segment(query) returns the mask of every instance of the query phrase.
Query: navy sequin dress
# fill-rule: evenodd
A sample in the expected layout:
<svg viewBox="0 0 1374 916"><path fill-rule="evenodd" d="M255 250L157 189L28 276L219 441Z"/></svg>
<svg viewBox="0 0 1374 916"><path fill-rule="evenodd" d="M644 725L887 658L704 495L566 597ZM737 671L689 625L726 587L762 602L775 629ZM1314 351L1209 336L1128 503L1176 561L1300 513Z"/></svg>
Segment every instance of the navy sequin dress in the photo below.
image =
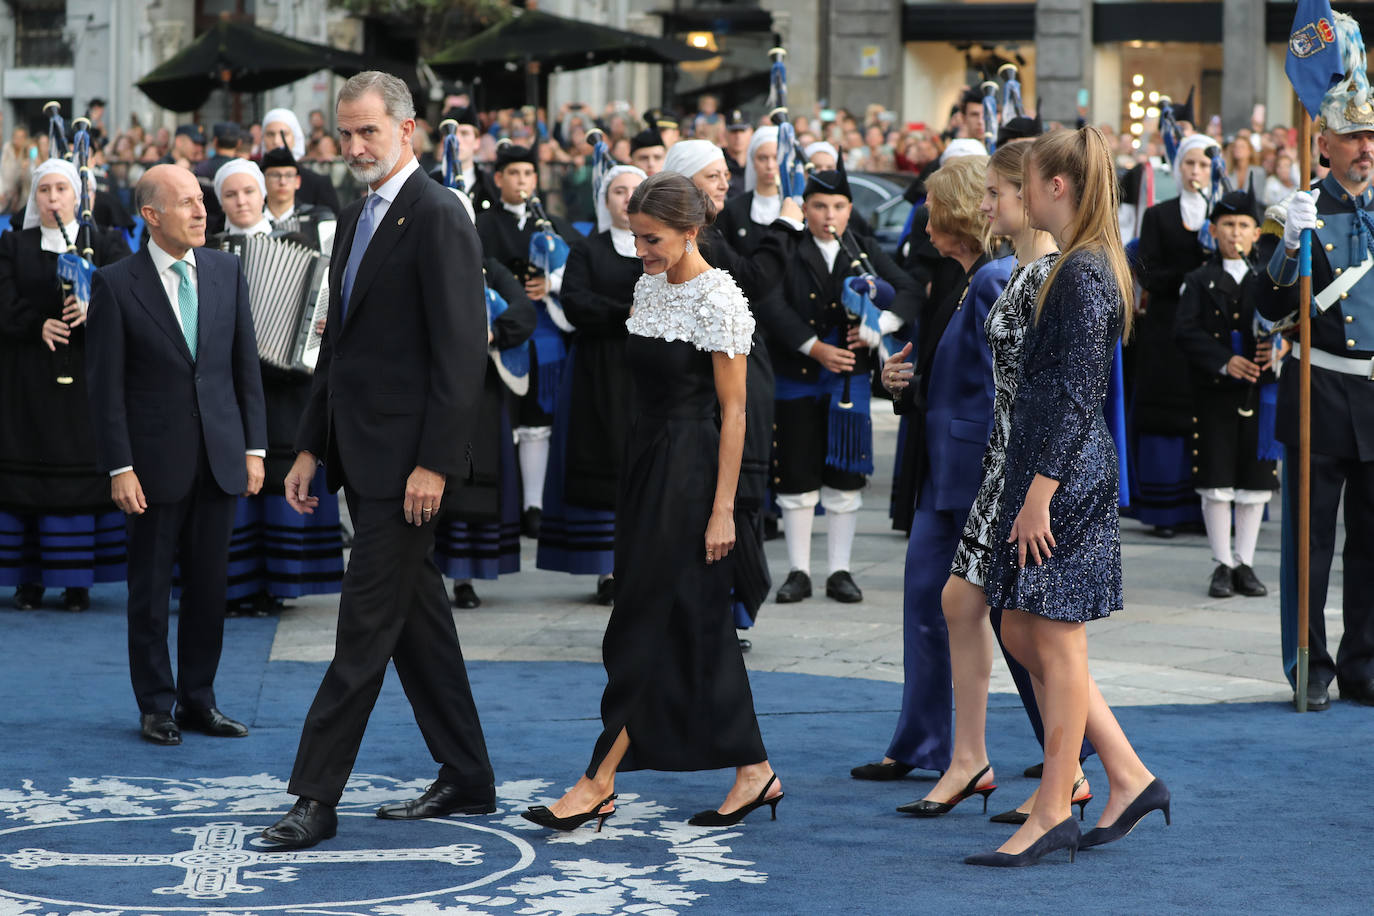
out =
<svg viewBox="0 0 1374 916"><path fill-rule="evenodd" d="M1123 606L1118 509L1118 468L1116 450L1102 411L1114 352L1122 330L1123 302L1107 260L1094 253L1077 253L1064 262L1048 293L1038 322L1033 319L1026 334L1006 456L1006 475L995 551L985 586L990 607L1018 609L1056 620L1078 622L1104 617ZM1017 569L1017 545L1006 541L1036 473L1060 481L1050 504L1051 531L1057 544L1052 557L1037 567L1029 558L1025 569Z"/></svg>

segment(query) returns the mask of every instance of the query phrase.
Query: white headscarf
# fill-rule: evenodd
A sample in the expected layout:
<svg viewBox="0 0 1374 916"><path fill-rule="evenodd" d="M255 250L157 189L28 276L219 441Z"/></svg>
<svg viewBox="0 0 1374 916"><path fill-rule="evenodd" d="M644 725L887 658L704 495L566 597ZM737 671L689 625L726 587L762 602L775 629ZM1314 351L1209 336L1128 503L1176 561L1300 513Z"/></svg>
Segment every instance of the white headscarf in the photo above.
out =
<svg viewBox="0 0 1374 916"><path fill-rule="evenodd" d="M597 232L600 233L612 228L612 218L606 203L606 196L614 180L623 174L632 174L637 175L642 179L648 178L646 174L641 168L630 165L617 165L606 173L600 192L596 197L595 204L595 210L597 218Z"/></svg>
<svg viewBox="0 0 1374 916"><path fill-rule="evenodd" d="M958 138L950 141L940 156L939 161L941 166L951 159L966 156L976 156L987 158L988 154L986 146L980 141L970 138Z"/></svg>
<svg viewBox="0 0 1374 916"><path fill-rule="evenodd" d="M1208 217L1208 200L1206 194L1209 186L1200 191L1180 186L1180 193L1179 197L1181 217L1184 227L1192 231L1199 230ZM1218 145L1214 139L1206 134L1194 133L1184 138L1178 147L1172 165L1176 173L1181 162L1188 153L1195 150L1207 150Z"/></svg>
<svg viewBox="0 0 1374 916"><path fill-rule="evenodd" d="M725 157L724 150L707 140L691 139L693 140L681 140L669 148L664 163L663 170L677 173L691 179L700 171L718 160L724 161Z"/></svg>
<svg viewBox="0 0 1374 916"><path fill-rule="evenodd" d="M288 109L278 108L270 111L264 116L261 123L265 139L268 125L275 122L283 122L292 129L292 140L291 151L294 158L300 160L305 156L305 137L299 121L294 113Z"/></svg>
<svg viewBox="0 0 1374 916"><path fill-rule="evenodd" d="M766 142L777 142L778 136L778 127L769 125L755 129L748 147L745 169L745 192L755 191L757 183L757 175L754 164L754 156L759 146Z"/></svg>
<svg viewBox="0 0 1374 916"><path fill-rule="evenodd" d="M827 152L836 159L837 165L840 157L836 147L832 144L826 141L817 141L805 146L804 153L808 160L817 152Z"/></svg>
<svg viewBox="0 0 1374 916"><path fill-rule="evenodd" d="M79 193L80 184L77 170L71 162L61 158L49 158L34 167L31 178L30 192L25 210L23 229L28 229L41 225L41 215L36 203L37 190L41 179L50 174L61 174L69 183L73 191L74 197Z"/></svg>
<svg viewBox="0 0 1374 916"><path fill-rule="evenodd" d="M216 172L213 179L214 192L217 198L223 205L222 192L223 186L227 179L237 174L250 174L255 178L265 202L267 193L264 177L258 165L250 160L236 158L222 165Z"/></svg>

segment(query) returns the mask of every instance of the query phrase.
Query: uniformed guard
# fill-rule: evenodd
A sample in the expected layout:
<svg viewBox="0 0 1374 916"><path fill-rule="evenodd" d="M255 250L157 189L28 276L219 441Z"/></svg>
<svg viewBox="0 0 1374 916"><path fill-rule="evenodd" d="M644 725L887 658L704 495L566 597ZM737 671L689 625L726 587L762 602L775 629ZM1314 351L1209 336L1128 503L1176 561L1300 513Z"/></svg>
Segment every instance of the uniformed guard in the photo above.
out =
<svg viewBox="0 0 1374 916"><path fill-rule="evenodd" d="M807 230L791 255L784 281L764 310L776 375L776 432L773 480L782 514L791 570L776 599L784 604L810 597L810 540L816 504L826 507L828 522L827 540L830 574L826 584L826 596L845 603L862 601L862 593L850 573L851 548L862 503L861 492L872 469L872 434L869 414L870 374L874 365L876 340L865 334L843 304L846 284L860 272L886 281L895 292L880 314L880 333L891 334L913 318L917 300L916 284L870 239L860 239L847 229L853 197L842 164L837 171L812 172L803 191ZM856 264L864 253L869 264Z"/></svg>
<svg viewBox="0 0 1374 916"><path fill-rule="evenodd" d="M1374 706L1374 526L1374 313L1374 107L1370 104L1362 54L1357 73L1326 93L1316 124L1321 160L1331 171L1313 193L1296 193L1289 199L1281 234L1265 234L1258 250L1267 275L1258 286L1257 310L1271 321L1293 317L1298 307L1299 245L1303 229L1313 230L1311 341L1296 341L1279 384L1277 437L1286 447L1284 516L1296 519L1298 450L1300 430L1298 360L1302 346L1311 346L1311 430L1309 631L1310 667L1306 700L1308 709L1319 710L1329 706L1328 684L1335 678L1342 698ZM1334 658L1327 648L1324 611L1342 490L1344 494L1344 634ZM1285 666L1291 677L1296 663L1296 544L1285 538L1283 565L1282 611Z"/></svg>
<svg viewBox="0 0 1374 916"><path fill-rule="evenodd" d="M1177 312L1175 339L1191 365L1194 400L1190 446L1192 482L1201 500L1203 520L1216 565L1208 589L1210 597L1263 596L1268 592L1253 570L1254 552L1265 508L1279 484L1273 432L1273 398L1272 341L1265 320L1256 321L1254 303L1259 279L1249 258L1260 227L1257 203L1251 189L1226 193L1211 210L1210 219L1217 250L1203 266L1185 276ZM1231 540L1233 515L1236 539Z"/></svg>

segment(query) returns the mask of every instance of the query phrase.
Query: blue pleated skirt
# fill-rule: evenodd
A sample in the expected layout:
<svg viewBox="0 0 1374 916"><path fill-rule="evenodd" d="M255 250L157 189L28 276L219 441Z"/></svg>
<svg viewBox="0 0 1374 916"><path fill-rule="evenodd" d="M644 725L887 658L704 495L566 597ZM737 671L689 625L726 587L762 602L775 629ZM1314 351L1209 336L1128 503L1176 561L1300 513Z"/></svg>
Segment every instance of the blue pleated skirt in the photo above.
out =
<svg viewBox="0 0 1374 916"><path fill-rule="evenodd" d="M126 519L121 511L95 514L60 515L0 512L0 586L41 585L46 588L90 588L93 584L123 581L127 575L126 552Z"/></svg>
<svg viewBox="0 0 1374 916"><path fill-rule="evenodd" d="M282 495L261 495L238 499L230 546L226 600L238 601L263 593L282 599L340 592L344 568L342 534L338 496L324 491L324 474L317 474L312 482L311 493L320 500L313 514L301 515L294 511Z"/></svg>
<svg viewBox="0 0 1374 916"><path fill-rule="evenodd" d="M503 412L500 434L499 520L489 522L471 522L455 519L442 522L436 535L434 560L443 574L455 579L494 580L501 576L520 572L520 517L522 497L511 427Z"/></svg>

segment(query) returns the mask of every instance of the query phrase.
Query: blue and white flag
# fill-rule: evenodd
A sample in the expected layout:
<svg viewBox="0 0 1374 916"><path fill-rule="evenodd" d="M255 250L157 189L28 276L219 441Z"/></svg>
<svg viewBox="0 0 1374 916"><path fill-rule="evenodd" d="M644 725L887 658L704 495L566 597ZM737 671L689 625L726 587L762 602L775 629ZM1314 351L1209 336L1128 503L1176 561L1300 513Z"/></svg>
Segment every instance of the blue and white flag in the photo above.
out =
<svg viewBox="0 0 1374 916"><path fill-rule="evenodd" d="M1285 71L1302 105L1313 118L1318 117L1324 95L1345 76L1340 43L1334 25L1334 14L1329 0L1298 0L1296 14L1290 35Z"/></svg>

